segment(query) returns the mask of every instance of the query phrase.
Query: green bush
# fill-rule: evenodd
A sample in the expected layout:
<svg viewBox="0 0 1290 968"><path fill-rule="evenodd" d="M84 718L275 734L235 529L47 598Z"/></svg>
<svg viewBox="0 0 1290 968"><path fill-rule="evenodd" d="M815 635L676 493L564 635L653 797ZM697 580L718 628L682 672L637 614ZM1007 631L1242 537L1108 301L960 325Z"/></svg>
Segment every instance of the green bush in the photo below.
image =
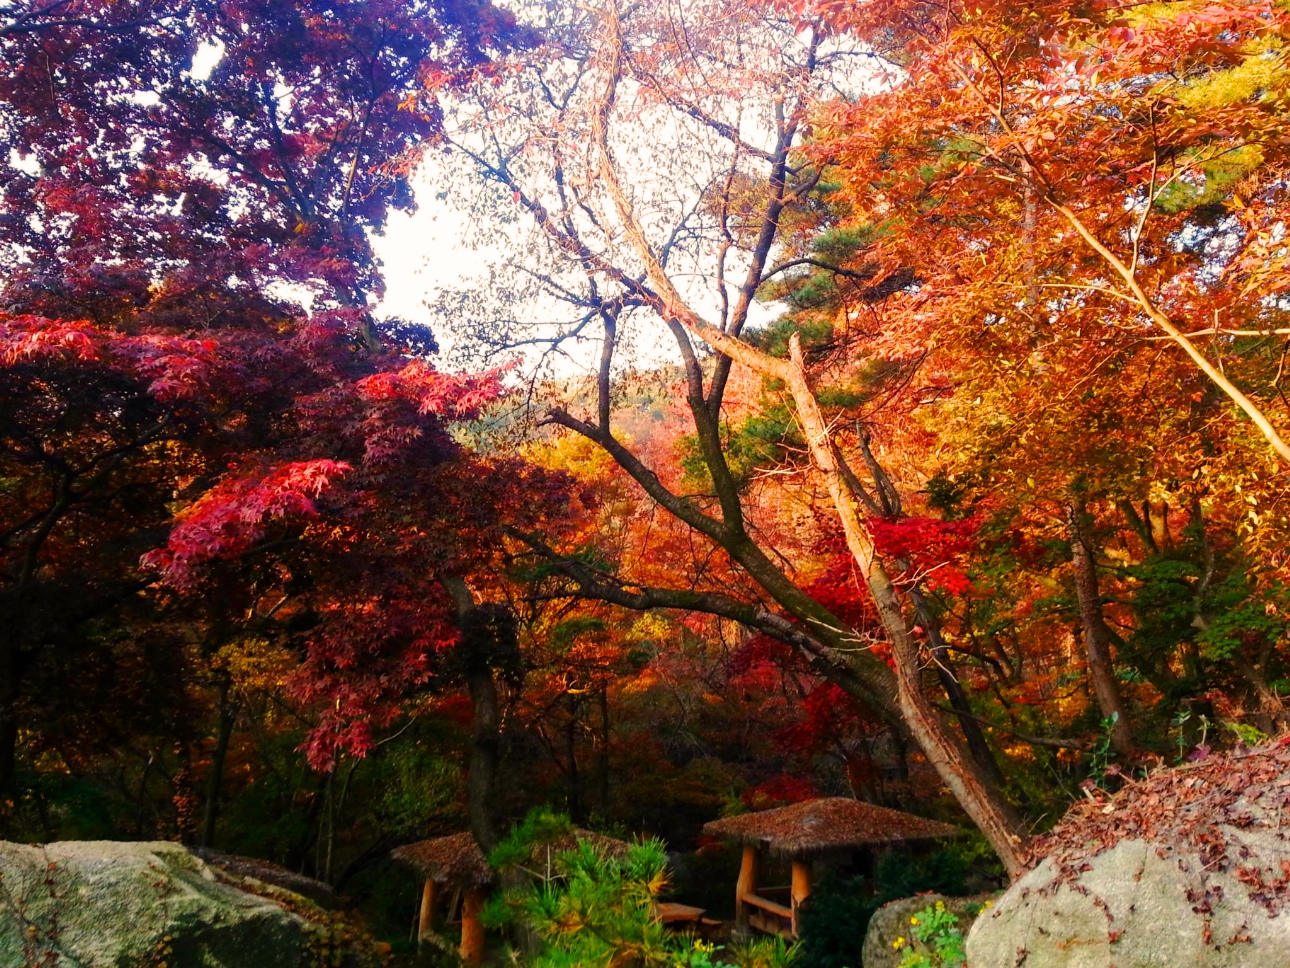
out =
<svg viewBox="0 0 1290 968"><path fill-rule="evenodd" d="M534 968L602 968L607 965L630 964L639 968L789 968L795 950L778 939L762 939L728 949L693 937L665 930L657 914L657 903L668 887L667 856L662 842L654 838L631 846L624 854L611 856L587 842L553 856L551 874L532 875L523 886L512 888L486 906L485 920L491 927L525 928L540 940L540 951L523 961ZM568 819L548 811L534 811L493 851L490 860L513 871L522 869L535 848L559 838L571 830Z"/></svg>
<svg viewBox="0 0 1290 968"><path fill-rule="evenodd" d="M890 901L924 892L935 892L952 896L966 894L965 879L971 858L962 848L953 846L924 857L912 857L904 851L894 851L877 860L872 878L825 875L815 887L800 917L801 935L797 968L853 968L857 963L869 921L878 908Z"/></svg>
<svg viewBox="0 0 1290 968"><path fill-rule="evenodd" d="M938 901L935 905L924 908L910 918L910 938L899 937L892 945L903 954L899 968L966 968L966 955L962 931L958 927L958 917L947 909L943 901Z"/></svg>

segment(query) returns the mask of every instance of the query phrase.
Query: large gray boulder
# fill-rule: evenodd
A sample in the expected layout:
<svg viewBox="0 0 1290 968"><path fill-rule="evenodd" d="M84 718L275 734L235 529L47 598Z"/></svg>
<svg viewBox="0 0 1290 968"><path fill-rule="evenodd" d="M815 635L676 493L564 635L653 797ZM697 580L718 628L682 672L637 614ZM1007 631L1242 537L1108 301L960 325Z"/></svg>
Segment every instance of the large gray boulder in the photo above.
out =
<svg viewBox="0 0 1290 968"><path fill-rule="evenodd" d="M301 968L323 956L330 937L326 913L302 897L265 883L220 872L175 843L66 842L35 846L0 842L0 968L56 964L62 968L132 968L165 964L178 968Z"/></svg>
<svg viewBox="0 0 1290 968"><path fill-rule="evenodd" d="M1275 745L1206 760L1173 770L1161 769L1139 782L1130 782L1113 798L1098 796L1072 810L1062 824L1038 845L1042 861L1014 884L974 925L966 941L970 968L1287 968L1290 958L1290 746Z"/></svg>

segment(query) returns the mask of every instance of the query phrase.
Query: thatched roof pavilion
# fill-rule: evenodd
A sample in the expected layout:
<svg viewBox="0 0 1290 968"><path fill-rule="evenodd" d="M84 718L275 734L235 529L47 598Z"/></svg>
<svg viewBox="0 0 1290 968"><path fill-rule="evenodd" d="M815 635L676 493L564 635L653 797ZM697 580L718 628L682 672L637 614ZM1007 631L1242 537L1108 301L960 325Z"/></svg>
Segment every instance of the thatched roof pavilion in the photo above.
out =
<svg viewBox="0 0 1290 968"><path fill-rule="evenodd" d="M422 875L447 888L467 890L474 887L492 885L495 875L470 831L408 844L390 851L392 858L413 868ZM579 843L589 843L610 856L620 856L626 852L630 845L623 841L583 829L575 829L571 833L535 850L533 861L537 863L543 862L537 851L546 850L556 853L575 849Z"/></svg>
<svg viewBox="0 0 1290 968"><path fill-rule="evenodd" d="M484 931L478 915L495 879L495 872L488 864L472 833L463 832L405 845L391 851L392 858L411 867L425 878L419 918L418 941L424 941L432 935L434 916L440 895L445 891L451 892L448 904L449 922L460 902L461 936L459 952L464 962L470 965L480 964L484 950ZM575 829L569 834L535 848L531 861L538 865L546 863L550 855L576 848L579 843L589 843L610 856L620 856L630 848L625 842L586 830Z"/></svg>
<svg viewBox="0 0 1290 968"><path fill-rule="evenodd" d="M842 797L832 797L805 801L789 806L712 821L704 826L703 833L747 846L766 847L774 855L785 857L805 857L859 846L898 843L911 840L951 836L959 832L952 826L906 813Z"/></svg>
<svg viewBox="0 0 1290 968"><path fill-rule="evenodd" d="M874 845L882 845L955 835L959 831L950 825L846 798L836 797L811 800L780 808L712 821L704 826L703 833L742 845L743 859L736 890L737 923L740 930L754 929L795 938L798 932L798 908L810 895L811 870L810 861L823 855ZM792 885L788 888L757 889L763 853L792 861ZM786 906L766 895L785 894Z"/></svg>
<svg viewBox="0 0 1290 968"><path fill-rule="evenodd" d="M392 858L413 868L424 877L452 890L463 890L490 885L494 879L494 872L489 866L472 833L468 831L405 845L390 852Z"/></svg>

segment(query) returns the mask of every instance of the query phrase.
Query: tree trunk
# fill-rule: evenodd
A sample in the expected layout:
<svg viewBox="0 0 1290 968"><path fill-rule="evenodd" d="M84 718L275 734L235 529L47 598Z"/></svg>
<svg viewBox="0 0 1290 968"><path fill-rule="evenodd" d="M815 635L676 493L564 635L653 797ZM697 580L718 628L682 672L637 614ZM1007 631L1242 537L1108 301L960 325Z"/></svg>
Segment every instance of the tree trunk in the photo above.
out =
<svg viewBox="0 0 1290 968"><path fill-rule="evenodd" d="M337 808L337 800L335 780L339 769L339 762L328 775L327 800L327 808L326 812L328 832L320 879L329 885L334 886L332 880L332 865L335 843Z"/></svg>
<svg viewBox="0 0 1290 968"><path fill-rule="evenodd" d="M1272 735L1279 732L1287 717L1284 703L1274 690L1270 687L1265 674L1265 668L1271 649L1263 649L1261 655L1252 661L1239 653L1233 655L1232 659L1234 667L1249 684L1257 706L1253 714L1256 724L1261 731Z"/></svg>
<svg viewBox="0 0 1290 968"><path fill-rule="evenodd" d="M920 623L926 631L936 673L951 706L958 715L957 719L971 755L995 787L1001 789L1006 785L1006 780L977 720L973 718L969 702L951 663L950 655L941 635L939 619L932 611L921 591L916 587L910 591Z"/></svg>
<svg viewBox="0 0 1290 968"><path fill-rule="evenodd" d="M937 711L923 692L916 645L904 621L894 589L880 562L875 557L867 564L858 560L881 616L891 644L899 683L899 699L903 715L911 733L942 780L991 844L1002 861L1011 879L1024 871L1026 835L1015 813L996 788L983 777L981 769L957 744Z"/></svg>
<svg viewBox="0 0 1290 968"><path fill-rule="evenodd" d="M305 813L301 837L290 849L287 856L287 867L300 873L305 873L310 849L317 838L322 836L321 825L315 826L323 805L329 774L319 772L314 774L315 789L314 794ZM294 796L291 807L294 811Z"/></svg>
<svg viewBox="0 0 1290 968"><path fill-rule="evenodd" d="M570 818L575 824L584 825L586 820L581 792L581 779L578 769L576 754L576 738L578 719L578 702L574 695L567 696L569 718L564 728L565 753L568 763L566 774L567 810Z"/></svg>
<svg viewBox="0 0 1290 968"><path fill-rule="evenodd" d="M1115 749L1123 756L1131 756L1134 751L1133 737L1117 683L1110 648L1111 637L1103 615L1095 561L1088 527L1085 502L1081 499L1070 501L1067 506L1068 525L1072 551L1072 561L1089 671L1103 719L1114 719L1111 738Z"/></svg>
<svg viewBox="0 0 1290 968"><path fill-rule="evenodd" d="M1011 878L1021 874L1024 864L1024 832L1005 800L982 778L980 768L961 749L922 692L917 647L856 507L861 493L850 468L840 467L830 432L805 372L799 339L791 340L792 362L773 357L739 340L736 329L727 331L706 322L688 306L655 253L622 182L608 143L607 123L624 69L625 53L617 13L611 7L605 18L609 31L605 90L592 116L590 134L600 153L598 175L616 210L626 239L634 248L655 291L648 301L676 334L686 366L689 403L706 463L711 470L724 521L720 524L662 486L657 477L613 439L607 428L591 428L569 418L560 421L601 444L638 482L668 510L718 541L763 588L828 642L848 638L833 626L834 617L787 579L772 563L751 553L755 545L743 529L739 495L724 461L719 433L714 433L721 399L703 400L702 373L686 332L762 375L784 380L793 395L814 461L824 476L850 550L873 595L896 656L896 704L900 714L951 791L1000 856ZM837 668L824 673L841 686L846 682L882 712L891 713L890 677L872 657L845 660L840 655ZM778 206L763 220L761 254L768 254L778 231ZM540 223L550 227L550 217L541 209L533 211ZM577 255L595 258L577 241L573 243Z"/></svg>
<svg viewBox="0 0 1290 968"><path fill-rule="evenodd" d="M210 848L214 846L226 757L237 715L237 703L230 704L228 698L232 680L225 670L220 674L217 735L208 778L201 839L201 846Z"/></svg>
<svg viewBox="0 0 1290 968"><path fill-rule="evenodd" d="M473 595L462 579L450 576L442 582L452 597L457 608L462 637L460 646L473 712L472 750L467 780L467 809L472 833L486 856L499 842L495 815L496 785L500 745L500 714L497 689L490 661L516 647L513 641L503 642L504 628L499 606L482 606L475 603ZM513 624L507 627L513 639Z"/></svg>
<svg viewBox="0 0 1290 968"><path fill-rule="evenodd" d="M600 747L597 758L597 775L599 791L600 809L603 817L608 818L610 814L610 768L609 753L611 728L608 695L608 686L603 686L598 697L601 726Z"/></svg>
<svg viewBox="0 0 1290 968"><path fill-rule="evenodd" d="M981 769L962 749L923 692L916 643L901 608L898 595L876 553L873 541L859 514L856 495L851 490L826 421L808 381L798 337L795 333L789 344L793 363L787 379L815 464L824 477L847 542L847 546L870 591L892 649L898 684L898 700L904 721L940 777L995 850L1013 880L1024 871L1026 834L1012 808L983 776Z"/></svg>
<svg viewBox="0 0 1290 968"><path fill-rule="evenodd" d="M487 855L499 840L495 819L495 784L498 767L500 717L496 687L491 671L486 666L473 672L467 677L474 715L472 748L467 785L467 804L471 830L480 846Z"/></svg>
<svg viewBox="0 0 1290 968"><path fill-rule="evenodd" d="M11 668L10 650L5 648L0 667L0 798L6 798L16 792L16 752L18 736L18 723L16 709L19 692L17 677Z"/></svg>
<svg viewBox="0 0 1290 968"><path fill-rule="evenodd" d="M912 805L912 786L910 781L909 760L909 740L908 729L902 720L899 726L891 728L888 734L891 740L893 777L895 789L894 793L889 790L885 782L882 787L888 791L885 798L890 806L892 801L902 809L910 809Z"/></svg>
<svg viewBox="0 0 1290 968"><path fill-rule="evenodd" d="M192 772L192 760L188 735L182 735L175 741L174 752L178 761L178 766L172 775L172 800L176 816L176 831L182 844L192 846L197 843L199 834L198 823L199 799L196 792ZM181 727L183 734L188 733L187 729Z"/></svg>
<svg viewBox="0 0 1290 968"><path fill-rule="evenodd" d="M1148 501L1144 503L1144 507L1153 537L1154 544L1161 550L1168 550L1173 544L1168 521L1169 507L1167 502L1161 502L1159 512Z"/></svg>

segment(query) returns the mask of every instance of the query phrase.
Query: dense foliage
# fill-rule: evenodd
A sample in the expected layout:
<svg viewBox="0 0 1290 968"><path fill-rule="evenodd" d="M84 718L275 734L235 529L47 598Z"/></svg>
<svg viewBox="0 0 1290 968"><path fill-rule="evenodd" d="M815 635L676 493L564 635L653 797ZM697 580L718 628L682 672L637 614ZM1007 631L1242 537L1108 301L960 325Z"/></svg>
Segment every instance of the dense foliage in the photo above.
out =
<svg viewBox="0 0 1290 968"><path fill-rule="evenodd" d="M822 926L862 920L887 895L998 884L1025 865L1030 837L1094 791L1137 781L1142 771L1276 735L1290 725L1290 567L1286 502L1288 15L1283 4L1249 0L929 3L911 0L594 4L378 0L0 1L0 834L11 839L174 838L283 862L355 896L382 935L405 937L417 891L386 857L396 845L469 827L487 849L534 806L557 805L578 825L666 840L678 890L724 914L738 859L696 834L714 816L839 793L930 814L981 832L896 886L841 875L821 887L797 955L802 965L846 965L847 945ZM620 862L587 850L563 857L557 878L510 900L545 940L542 962L714 963L738 958L665 935L650 913L665 879L663 847L649 840ZM382 316L383 271L372 239L419 201L463 208L483 274L435 294L419 322Z"/></svg>
<svg viewBox="0 0 1290 968"><path fill-rule="evenodd" d="M630 964L660 968L785 968L797 962L796 952L779 938L749 941L727 948L688 934L667 931L657 914L657 905L669 886L667 853L659 840L645 840L631 845L618 857L583 841L576 849L555 851L547 865L535 871L525 866L535 851L573 832L568 818L538 810L530 814L490 856L490 861L502 871L519 868L527 875L520 884L496 898L488 917L493 927L504 928L522 923L534 930L541 948L527 953L527 962L547 968L601 964Z"/></svg>

